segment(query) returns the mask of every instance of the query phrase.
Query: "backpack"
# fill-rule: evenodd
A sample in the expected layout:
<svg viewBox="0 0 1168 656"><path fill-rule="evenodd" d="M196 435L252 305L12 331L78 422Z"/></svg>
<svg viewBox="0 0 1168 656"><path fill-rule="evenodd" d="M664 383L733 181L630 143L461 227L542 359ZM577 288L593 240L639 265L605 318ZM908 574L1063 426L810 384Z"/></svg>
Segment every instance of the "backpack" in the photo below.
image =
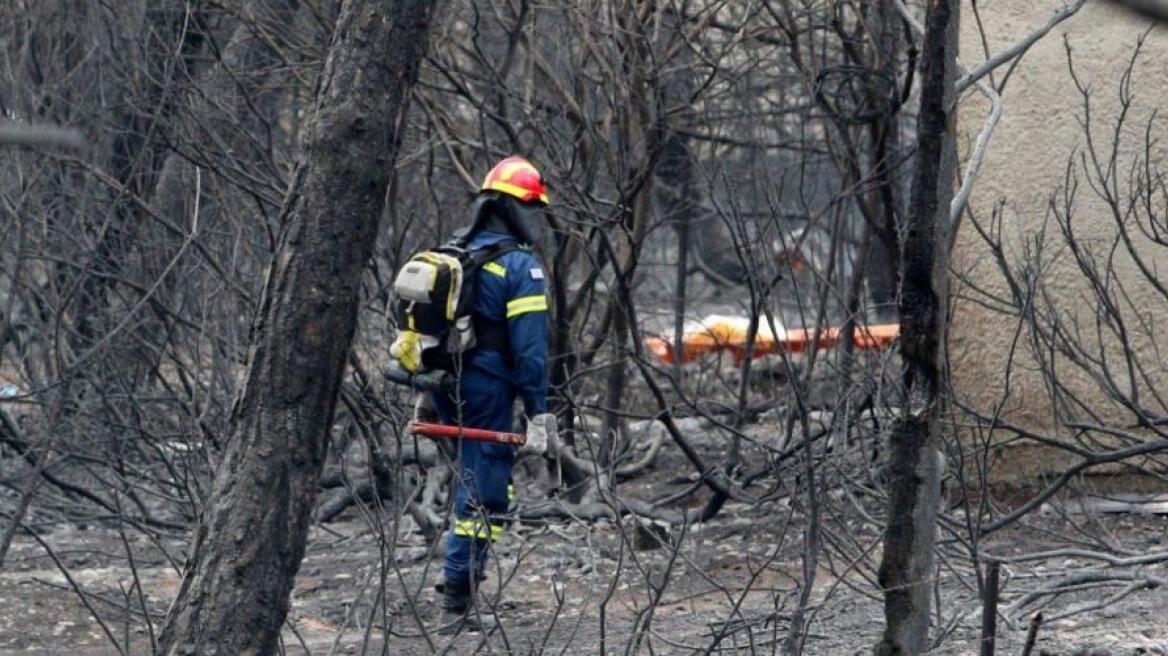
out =
<svg viewBox="0 0 1168 656"><path fill-rule="evenodd" d="M468 249L464 240L456 240L441 246L416 253L402 267L394 280L393 289L396 299L395 315L400 333L389 351L407 371L432 370L453 371L458 357L481 343L486 335L476 335L476 322L472 315L476 277L484 265L509 252L523 248L515 242L502 242L474 251Z"/></svg>

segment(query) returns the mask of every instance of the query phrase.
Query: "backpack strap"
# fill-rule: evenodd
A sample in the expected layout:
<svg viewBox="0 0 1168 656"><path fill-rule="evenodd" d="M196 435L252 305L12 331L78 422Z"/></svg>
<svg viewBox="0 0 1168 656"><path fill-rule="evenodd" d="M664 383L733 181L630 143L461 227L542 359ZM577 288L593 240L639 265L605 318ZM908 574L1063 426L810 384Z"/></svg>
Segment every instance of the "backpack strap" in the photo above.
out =
<svg viewBox="0 0 1168 656"><path fill-rule="evenodd" d="M527 249L516 241L510 241L499 242L478 250L472 252L468 264L464 269L476 272L486 264L507 253L519 250Z"/></svg>
<svg viewBox="0 0 1168 656"><path fill-rule="evenodd" d="M493 321L479 315L472 315L477 344L477 348L499 352L508 366L512 366L512 359L509 334L506 321ZM469 288L471 296L468 300L468 306L473 306L474 277L485 265L510 252L526 249L516 241L506 241L494 244L473 252L464 270L464 282Z"/></svg>

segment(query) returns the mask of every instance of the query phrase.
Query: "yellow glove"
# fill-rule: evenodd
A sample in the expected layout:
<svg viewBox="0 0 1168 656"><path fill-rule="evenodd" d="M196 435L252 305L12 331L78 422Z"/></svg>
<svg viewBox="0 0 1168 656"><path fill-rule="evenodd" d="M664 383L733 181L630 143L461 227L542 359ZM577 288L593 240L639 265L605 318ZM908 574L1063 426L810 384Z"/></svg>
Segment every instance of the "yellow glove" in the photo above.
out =
<svg viewBox="0 0 1168 656"><path fill-rule="evenodd" d="M422 335L418 332L406 330L401 332L391 345L389 350L391 357L395 358L405 370L411 373L416 373L421 365L421 357L422 353L421 340Z"/></svg>

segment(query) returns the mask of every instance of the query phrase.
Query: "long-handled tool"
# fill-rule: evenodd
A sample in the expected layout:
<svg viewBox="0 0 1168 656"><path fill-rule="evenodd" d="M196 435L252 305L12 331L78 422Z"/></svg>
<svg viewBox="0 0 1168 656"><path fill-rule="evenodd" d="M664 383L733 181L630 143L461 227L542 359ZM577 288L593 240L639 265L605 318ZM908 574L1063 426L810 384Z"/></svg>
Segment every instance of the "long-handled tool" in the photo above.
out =
<svg viewBox="0 0 1168 656"><path fill-rule="evenodd" d="M455 378L445 371L429 371L417 373L409 373L396 362L391 362L384 372L386 379L393 383L409 387L418 391L441 393L453 391Z"/></svg>
<svg viewBox="0 0 1168 656"><path fill-rule="evenodd" d="M433 438L461 438L470 440L524 446L527 437L523 434L436 423L415 421L410 423L408 429L413 434ZM391 362L385 373L386 378L390 381L423 392L446 393L454 389L454 379L449 373L442 371L434 371L418 373L408 373L395 362Z"/></svg>
<svg viewBox="0 0 1168 656"><path fill-rule="evenodd" d="M526 443L526 436L523 434L434 423L420 422L410 422L409 431L414 434L434 438L461 438L470 440L522 446Z"/></svg>

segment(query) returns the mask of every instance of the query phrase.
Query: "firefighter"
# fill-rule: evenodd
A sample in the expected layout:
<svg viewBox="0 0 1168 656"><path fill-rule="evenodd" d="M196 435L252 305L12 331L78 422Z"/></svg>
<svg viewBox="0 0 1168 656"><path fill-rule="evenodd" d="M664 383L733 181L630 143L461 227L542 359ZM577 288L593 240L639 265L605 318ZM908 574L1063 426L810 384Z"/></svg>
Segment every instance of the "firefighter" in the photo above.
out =
<svg viewBox="0 0 1168 656"><path fill-rule="evenodd" d="M548 308L545 271L529 247L538 244L548 222L544 212L549 200L538 170L520 156L503 159L486 176L472 208L472 221L463 235L471 252L511 241L524 247L508 251L484 265L474 278L475 291L472 309L476 346L462 356L456 394L433 397L434 409L444 423L504 431L514 430L514 400L520 399L527 419L528 448L538 451L545 448L549 430L554 432L554 416L547 414ZM448 535L442 586L445 630L475 629L482 615L472 611L476 586L483 578L490 545L501 537L510 496L515 446L464 440L459 445L458 472L455 481L455 522Z"/></svg>

